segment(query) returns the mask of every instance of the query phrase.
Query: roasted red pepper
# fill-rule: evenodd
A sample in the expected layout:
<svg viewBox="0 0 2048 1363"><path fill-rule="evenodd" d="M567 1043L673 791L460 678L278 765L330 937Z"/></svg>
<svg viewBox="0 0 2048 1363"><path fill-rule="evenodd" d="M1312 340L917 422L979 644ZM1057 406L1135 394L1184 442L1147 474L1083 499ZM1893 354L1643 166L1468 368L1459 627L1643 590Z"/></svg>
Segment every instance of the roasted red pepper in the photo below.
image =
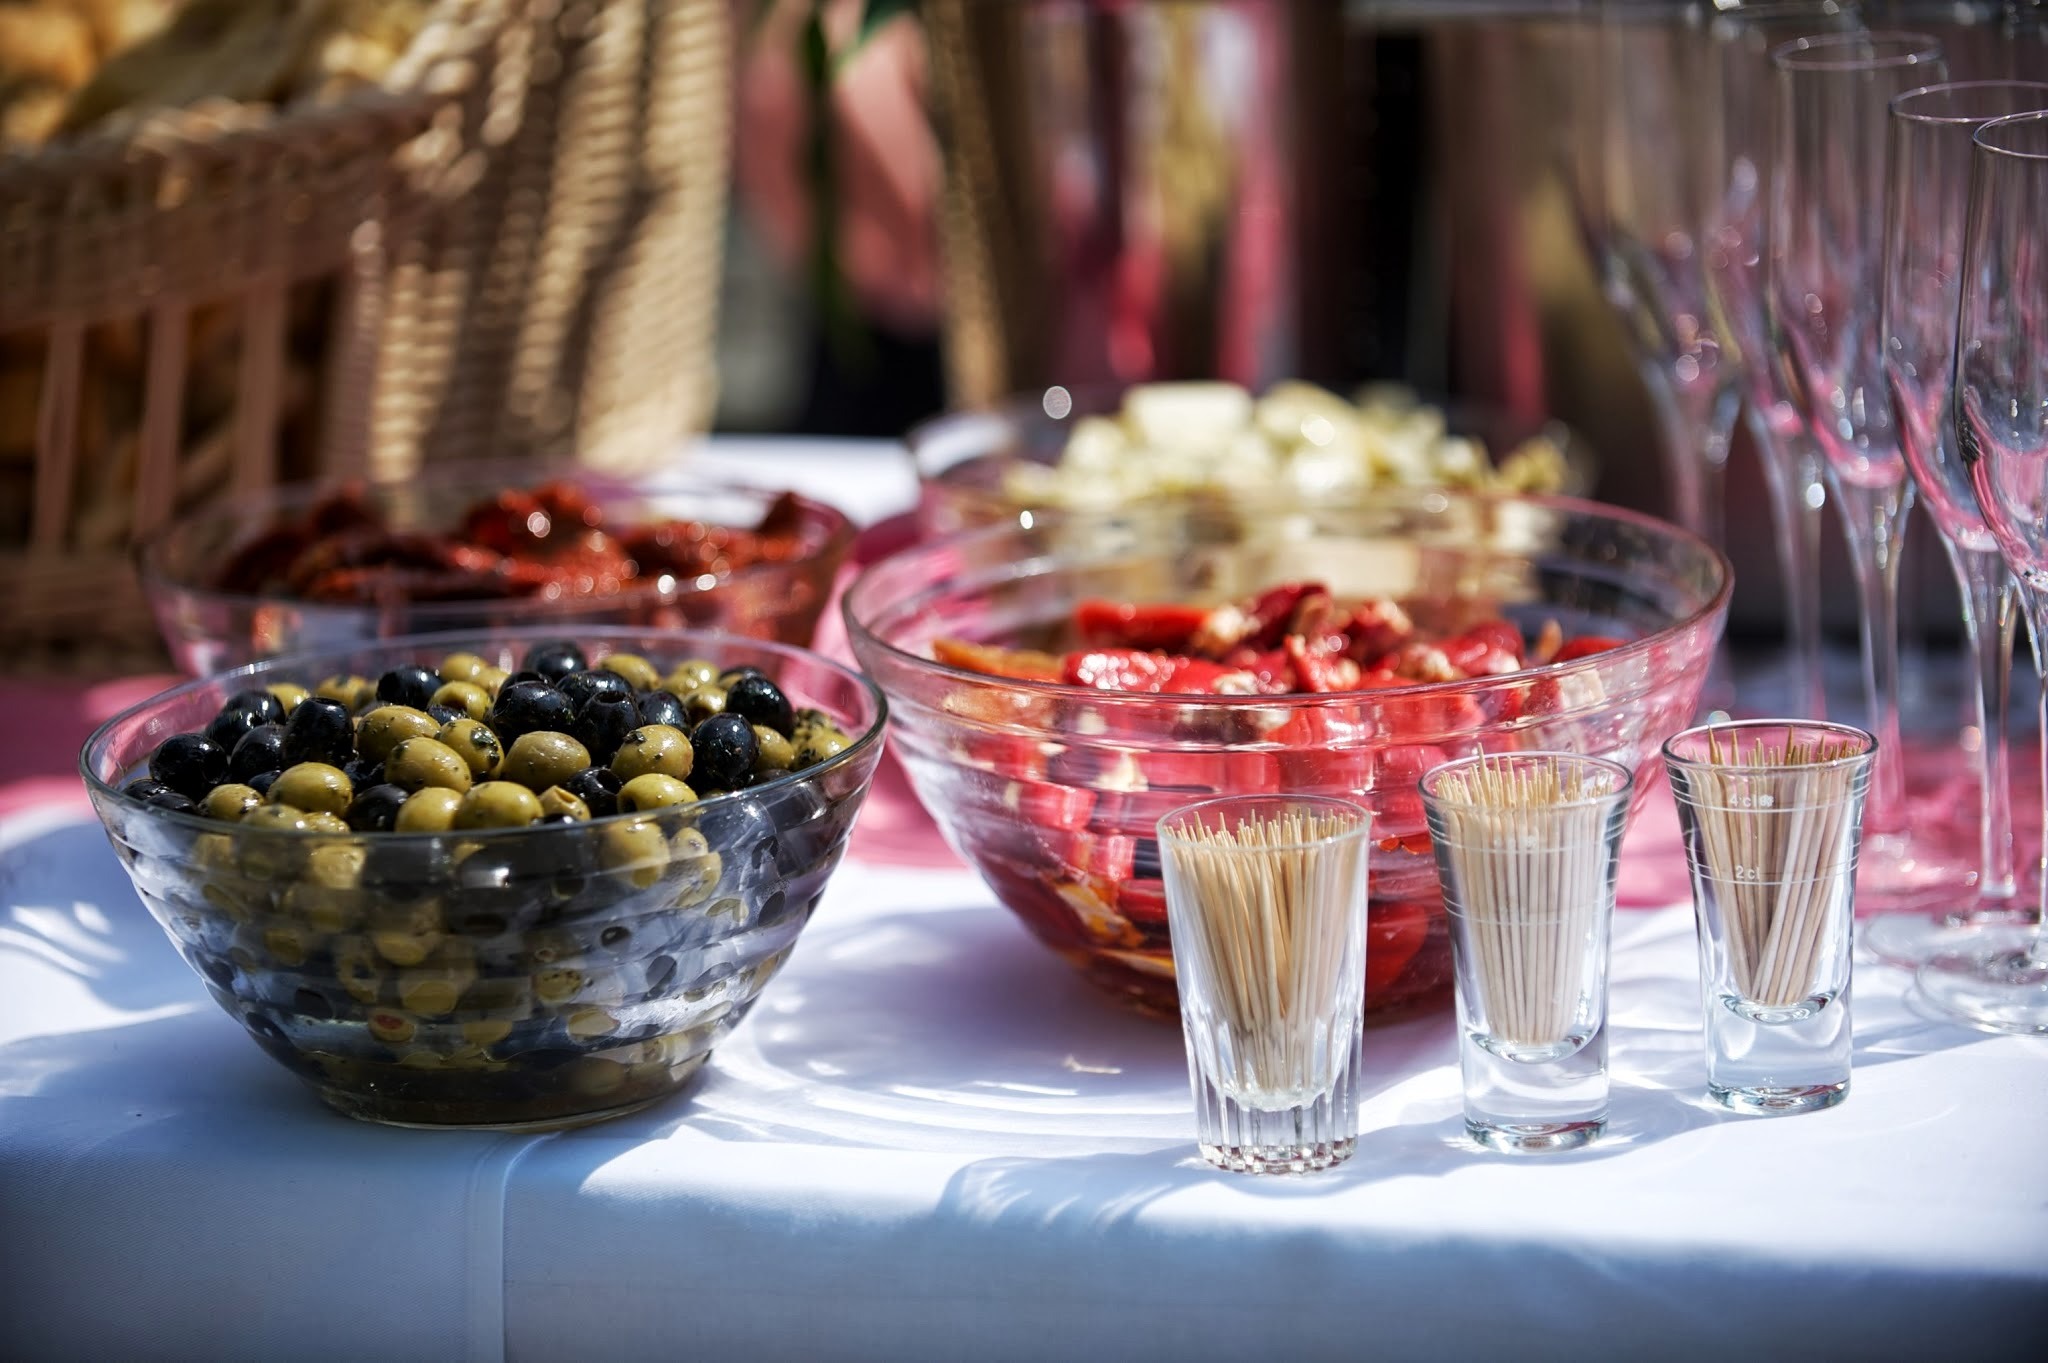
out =
<svg viewBox="0 0 2048 1363"><path fill-rule="evenodd" d="M1183 649L1210 613L1199 607L1169 604L1157 605L1120 604L1098 599L1082 601L1074 610L1074 624L1082 642L1088 646L1117 647L1174 652Z"/></svg>

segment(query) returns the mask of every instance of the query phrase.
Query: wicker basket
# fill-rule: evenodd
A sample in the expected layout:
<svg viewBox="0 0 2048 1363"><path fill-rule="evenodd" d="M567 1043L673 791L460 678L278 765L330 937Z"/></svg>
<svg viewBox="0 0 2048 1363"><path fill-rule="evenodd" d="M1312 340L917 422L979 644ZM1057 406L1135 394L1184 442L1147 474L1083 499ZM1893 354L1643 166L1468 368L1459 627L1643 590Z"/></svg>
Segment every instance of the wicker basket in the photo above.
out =
<svg viewBox="0 0 2048 1363"><path fill-rule="evenodd" d="M651 464L709 419L728 138L728 0L445 0L386 86L332 106L165 113L122 135L91 136L0 161L0 668L130 666L157 648L130 561L131 545L183 509L289 478L359 472L401 478L427 458L570 457L622 472Z"/></svg>

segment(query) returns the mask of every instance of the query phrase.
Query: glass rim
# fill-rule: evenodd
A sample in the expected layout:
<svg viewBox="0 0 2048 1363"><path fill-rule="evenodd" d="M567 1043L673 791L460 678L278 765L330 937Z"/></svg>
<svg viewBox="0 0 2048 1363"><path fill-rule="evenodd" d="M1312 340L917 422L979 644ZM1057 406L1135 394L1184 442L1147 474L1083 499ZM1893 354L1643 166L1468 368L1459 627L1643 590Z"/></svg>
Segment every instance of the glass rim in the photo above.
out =
<svg viewBox="0 0 2048 1363"><path fill-rule="evenodd" d="M1836 73L1895 69L1940 60L1945 54L1937 37L1922 32L1899 30L1809 35L1781 43L1769 53L1773 67L1782 72L1805 72ZM1858 57L1831 56L1831 51L1854 44L1871 49L1895 48L1890 55Z"/></svg>
<svg viewBox="0 0 2048 1363"><path fill-rule="evenodd" d="M1518 816L1540 815L1544 813L1607 805L1631 797L1636 782L1635 773L1623 764L1606 758L1563 750L1535 749L1511 752L1480 753L1442 763L1426 772L1417 780L1416 788L1426 801L1460 809L1480 807L1476 802L1446 798L1431 787L1441 776L1467 769L1475 769L1490 762L1508 765L1524 762L1572 763L1604 771L1616 779L1616 784L1606 793L1547 803L1539 809L1517 811Z"/></svg>
<svg viewBox="0 0 2048 1363"><path fill-rule="evenodd" d="M1978 151L1987 156L2001 156L2024 161L2048 161L2048 145L2041 150L2029 150L2016 147L1998 145L1995 139L1998 133L2009 127L2048 121L2048 108L2003 116L1981 122L1973 136L1973 144ZM1992 134L1992 138L1987 140L1987 133Z"/></svg>
<svg viewBox="0 0 2048 1363"><path fill-rule="evenodd" d="M1915 88L1893 96L1887 106L1891 117L1903 123L1930 126L1979 126L1984 123L2031 112L2048 112L2048 82L2009 78L1941 82ZM1995 89L2041 92L2043 102L2039 110L2015 111L2011 114L1993 115L1949 114L1910 111L1905 106L1923 96Z"/></svg>
<svg viewBox="0 0 2048 1363"><path fill-rule="evenodd" d="M1155 836L1160 841L1201 850L1233 850L1211 848L1169 825L1179 820L1213 810L1261 805L1307 806L1346 817L1354 821L1334 833L1324 837L1263 844L1256 848L1240 850L1271 851L1323 846L1369 837L1376 817L1375 812L1356 800L1337 796L1277 793L1229 794L1208 797L1177 806L1161 815L1154 825Z"/></svg>
<svg viewBox="0 0 2048 1363"><path fill-rule="evenodd" d="M1843 723L1821 720L1767 719L1731 720L1694 725L1672 736L1662 745L1661 752L1665 763L1691 770L1710 770L1727 773L1752 774L1780 774L1834 769L1873 759L1880 747L1877 738L1867 730ZM1676 745L1688 739L1711 732L1739 733L1760 730L1815 731L1861 743L1861 750L1834 759L1791 766L1764 764L1716 762L1682 756L1674 751Z"/></svg>

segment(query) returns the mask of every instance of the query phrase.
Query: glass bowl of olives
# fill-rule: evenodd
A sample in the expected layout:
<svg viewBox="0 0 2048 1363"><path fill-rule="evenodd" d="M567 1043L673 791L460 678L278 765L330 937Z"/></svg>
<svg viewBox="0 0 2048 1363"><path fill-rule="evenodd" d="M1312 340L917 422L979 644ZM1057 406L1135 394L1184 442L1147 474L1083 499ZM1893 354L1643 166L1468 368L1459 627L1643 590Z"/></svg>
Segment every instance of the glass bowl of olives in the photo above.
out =
<svg viewBox="0 0 2048 1363"><path fill-rule="evenodd" d="M288 485L241 496L173 523L138 548L138 570L161 636L178 668L192 676L207 675L267 657L347 647L380 638L549 624L560 633L596 625L659 629L707 629L807 646L856 533L843 512L807 497L677 472L627 481L584 468L488 461L447 465L395 481L340 480Z"/></svg>
<svg viewBox="0 0 2048 1363"><path fill-rule="evenodd" d="M80 764L94 807L143 901L217 1002L332 1107L355 1118L401 1125L543 1130L633 1111L681 1090L786 960L841 856L881 751L885 702L865 677L803 648L715 633L589 628L567 636L542 629L432 635L270 661L179 686L110 720L85 745Z"/></svg>

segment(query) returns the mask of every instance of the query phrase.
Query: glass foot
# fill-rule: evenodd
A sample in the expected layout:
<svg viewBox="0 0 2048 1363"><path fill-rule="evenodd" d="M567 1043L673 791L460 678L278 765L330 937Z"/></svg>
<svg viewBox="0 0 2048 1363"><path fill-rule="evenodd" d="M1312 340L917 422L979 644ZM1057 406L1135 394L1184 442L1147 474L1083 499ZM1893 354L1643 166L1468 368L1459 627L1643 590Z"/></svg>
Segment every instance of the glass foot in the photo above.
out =
<svg viewBox="0 0 2048 1363"><path fill-rule="evenodd" d="M1974 878L1974 853L1940 837L1896 831L1876 833L1864 832L1858 859L1856 901L1858 916L1904 912L1928 913L1968 893Z"/></svg>
<svg viewBox="0 0 2048 1363"><path fill-rule="evenodd" d="M1992 950L1935 957L1920 968L1917 979L1923 995L1935 1008L1957 1020L1981 1029L2018 1034L2048 1035L2048 950L2029 933L2029 941Z"/></svg>
<svg viewBox="0 0 2048 1363"><path fill-rule="evenodd" d="M1598 1138L1606 1128L1606 1118L1572 1122L1536 1123L1498 1123L1480 1122L1467 1118L1465 1124L1468 1135L1485 1148L1506 1153L1543 1153L1581 1148Z"/></svg>
<svg viewBox="0 0 2048 1363"><path fill-rule="evenodd" d="M1233 1172L1262 1174L1311 1172L1331 1168L1349 1158L1355 1152L1355 1137L1300 1145L1246 1145L1226 1146L1200 1142L1199 1150L1205 1160L1215 1167Z"/></svg>
<svg viewBox="0 0 2048 1363"><path fill-rule="evenodd" d="M1880 963L1914 969L1943 956L1984 954L2007 944L2011 929L2032 927L2032 911L2014 904L2012 900L1984 901L1950 912L1902 912L1861 919L1856 926L1856 946Z"/></svg>
<svg viewBox="0 0 2048 1363"><path fill-rule="evenodd" d="M1708 1087L1709 1096L1720 1105L1732 1111L1753 1115L1788 1115L1833 1107L1845 1098L1849 1087L1847 1079L1837 1083L1782 1087L1768 1086L1733 1088L1710 1083Z"/></svg>

